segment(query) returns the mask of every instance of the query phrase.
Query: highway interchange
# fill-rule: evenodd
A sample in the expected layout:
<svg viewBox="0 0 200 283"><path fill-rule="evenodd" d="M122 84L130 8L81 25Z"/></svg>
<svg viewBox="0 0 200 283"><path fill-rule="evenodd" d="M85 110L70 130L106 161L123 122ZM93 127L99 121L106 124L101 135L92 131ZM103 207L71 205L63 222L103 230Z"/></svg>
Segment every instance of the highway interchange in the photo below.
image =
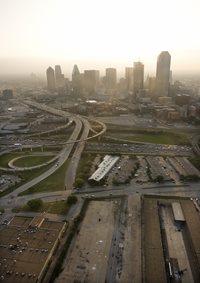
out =
<svg viewBox="0 0 200 283"><path fill-rule="evenodd" d="M0 207L4 209L5 213L0 216L0 223L12 218L15 213L11 209L25 205L29 200L38 198L46 202L65 201L70 194L76 194L79 198L78 204L73 207L66 216L52 215L44 211L45 216L55 220L68 220L70 224L74 218L79 212L84 199L99 199L106 198L108 199L119 198L123 200L119 209L120 212L116 219L118 225L115 225L115 230L113 234L112 244L110 250L109 261L109 265L114 272L110 272L110 268L107 271L106 279L110 282L115 282L115 276L120 269L121 273L122 265L121 267L122 254L116 258L113 254L118 254L118 245L122 239L121 236L125 232L123 224L127 204L123 201L129 198L121 198L123 196L134 197L136 199L145 194L176 196L181 196L193 198L200 198L199 183L192 182L188 183L183 183L178 179L173 182L169 182L162 184L149 182L143 183L137 183L135 179L131 180L130 184L126 184L115 186L110 183L102 187L85 187L81 189L73 188L76 172L83 150L89 152L102 153L129 154L140 156L141 159L143 155L166 156L184 156L189 157L193 155L193 149L198 150L198 137L193 142L192 147L188 146L165 145L151 144L130 144L125 142L116 144L102 143L93 143L88 140L100 136L106 131L106 126L100 121L101 129L98 133L92 129L90 122L87 118L79 115L75 115L37 103L29 101L22 101L27 105L58 116L64 117L69 121L68 124L74 123L75 126L68 140L64 143L61 151L56 154L52 159L55 163L48 161L52 166L44 173L32 180L20 186L11 193L1 198L0 199ZM65 176L65 190L53 192L37 193L27 195L19 196L19 194L30 188L48 177L58 170L66 161L69 161ZM19 214L32 216L39 215L31 212L25 214L23 213ZM24 170L29 168L21 168Z"/></svg>
<svg viewBox="0 0 200 283"><path fill-rule="evenodd" d="M98 123L102 126L101 132L95 133L92 137L88 137L91 128L90 124L86 119L81 117L82 116L74 115L73 116L69 113L49 107L45 105L34 102L28 101L22 101L31 107L34 107L52 114L66 118L68 118L75 123L75 128L68 140L63 147L61 151L55 159L57 159L57 163L55 164L45 172L39 176L32 180L19 187L13 192L0 199L0 205L2 208L6 208L8 204L13 204L19 199L18 194L19 194L35 185L48 177L61 167L69 158L72 152L72 157L70 161L66 175L65 184L66 187L69 192L67 194L71 193L72 187L75 177L76 171L80 158L80 157L85 145L85 141L103 134L106 130L106 126L101 122ZM66 197L66 192L63 192L63 197ZM48 193L47 198L50 196L51 198L51 193ZM74 145L77 146L74 151Z"/></svg>
<svg viewBox="0 0 200 283"><path fill-rule="evenodd" d="M69 119L69 123L75 123L75 128L68 140L64 144L63 148L56 157L57 161L56 166L55 164L45 172L39 176L17 188L16 190L0 199L0 206L9 211L14 207L24 205L29 200L33 198L40 198L47 202L66 199L66 197L72 193L73 185L78 164L84 148L88 151L105 151L109 152L109 149L117 152L117 148L122 153L149 154L151 151L155 155L165 155L165 153L171 154L172 156L177 155L191 156L192 152L191 147L185 146L175 146L147 144L102 144L87 143L86 148L85 147L86 141L101 135L106 132L106 127L103 123L98 121L102 128L98 133L93 130L88 119L79 115L76 115L41 104L31 101L24 101L20 103L23 103L27 105L55 115ZM163 186L162 187L158 184L152 187L152 184L142 186L141 184L135 184L133 185L125 185L117 187L111 186L102 189L96 188L88 191L87 189L77 194L83 197L107 197L131 194L173 194L185 195L195 197L200 197L200 194L198 188L198 184L194 183L186 185L175 184ZM65 179L66 191L61 191L44 193L40 193L32 195L23 196L19 196L19 194L45 179L61 167L69 158L69 163ZM198 139L196 138L193 146L196 146ZM89 132L93 132L93 136L89 136Z"/></svg>

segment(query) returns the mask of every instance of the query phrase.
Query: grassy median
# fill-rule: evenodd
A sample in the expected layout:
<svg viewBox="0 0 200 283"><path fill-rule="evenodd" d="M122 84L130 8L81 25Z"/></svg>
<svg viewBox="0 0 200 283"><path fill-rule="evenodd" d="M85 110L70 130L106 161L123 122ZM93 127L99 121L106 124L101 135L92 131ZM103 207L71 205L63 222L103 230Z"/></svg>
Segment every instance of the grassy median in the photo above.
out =
<svg viewBox="0 0 200 283"><path fill-rule="evenodd" d="M176 133L168 131L163 131L157 130L159 131L153 130L154 131L148 130L131 130L128 132L124 131L114 132L107 132L107 135L117 138L132 141L148 143L162 144L175 145L188 145L189 143L188 135L184 133Z"/></svg>
<svg viewBox="0 0 200 283"><path fill-rule="evenodd" d="M16 160L13 164L14 165L18 167L30 167L39 165L43 163L47 162L53 158L52 154L51 156L26 156L25 158L25 156L21 158Z"/></svg>
<svg viewBox="0 0 200 283"><path fill-rule="evenodd" d="M37 177L49 169L52 165L53 164L48 164L50 165L44 166L44 167L31 170L27 171L17 172L10 172L0 171L0 175L14 175L19 177L20 179L21 177L21 182L14 185L13 185L4 191L0 193L0 197L4 196L12 192L19 187L25 183Z"/></svg>
<svg viewBox="0 0 200 283"><path fill-rule="evenodd" d="M42 192L50 192L64 190L65 188L65 176L66 172L69 162L69 160L67 160L61 167L48 177L44 180L34 186L23 192L18 195L25 195L37 193Z"/></svg>

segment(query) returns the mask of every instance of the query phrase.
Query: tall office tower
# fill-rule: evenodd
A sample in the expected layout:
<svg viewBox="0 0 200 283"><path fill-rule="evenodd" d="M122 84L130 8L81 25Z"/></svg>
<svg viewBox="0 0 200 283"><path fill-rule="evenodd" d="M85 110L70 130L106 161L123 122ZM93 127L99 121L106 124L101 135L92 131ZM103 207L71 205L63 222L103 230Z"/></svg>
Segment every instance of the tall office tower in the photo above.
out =
<svg viewBox="0 0 200 283"><path fill-rule="evenodd" d="M156 80L156 93L157 97L164 96L168 96L169 92L169 88L170 72L171 57L168 51L162 51L158 57L157 61Z"/></svg>
<svg viewBox="0 0 200 283"><path fill-rule="evenodd" d="M74 96L80 96L81 92L82 92L81 87L81 76L77 65L74 65L72 73L72 91Z"/></svg>
<svg viewBox="0 0 200 283"><path fill-rule="evenodd" d="M117 72L115 68L106 68L106 70L105 85L107 90L116 90L117 80Z"/></svg>
<svg viewBox="0 0 200 283"><path fill-rule="evenodd" d="M153 96L155 95L156 87L156 78L154 77L149 77L149 81L148 85L149 93L152 97Z"/></svg>
<svg viewBox="0 0 200 283"><path fill-rule="evenodd" d="M77 65L74 65L72 73L72 81L80 76L80 72Z"/></svg>
<svg viewBox="0 0 200 283"><path fill-rule="evenodd" d="M55 65L55 75L56 87L57 89L64 88L65 86L65 82L64 75L62 73L60 65Z"/></svg>
<svg viewBox="0 0 200 283"><path fill-rule="evenodd" d="M84 73L84 85L86 93L90 95L90 94L94 94L99 83L99 71L97 70L85 70Z"/></svg>
<svg viewBox="0 0 200 283"><path fill-rule="evenodd" d="M55 65L55 76L56 82L58 78L59 80L59 78L61 75L62 74L61 67L60 65Z"/></svg>
<svg viewBox="0 0 200 283"><path fill-rule="evenodd" d="M47 89L51 91L54 91L55 89L55 78L54 71L52 67L50 67L46 70L47 80Z"/></svg>
<svg viewBox="0 0 200 283"><path fill-rule="evenodd" d="M144 64L143 64L140 62L134 62L133 75L133 92L135 97L140 91L141 90L143 89L144 77Z"/></svg>
<svg viewBox="0 0 200 283"><path fill-rule="evenodd" d="M127 91L133 91L133 67L126 67L125 70L125 77L126 81Z"/></svg>

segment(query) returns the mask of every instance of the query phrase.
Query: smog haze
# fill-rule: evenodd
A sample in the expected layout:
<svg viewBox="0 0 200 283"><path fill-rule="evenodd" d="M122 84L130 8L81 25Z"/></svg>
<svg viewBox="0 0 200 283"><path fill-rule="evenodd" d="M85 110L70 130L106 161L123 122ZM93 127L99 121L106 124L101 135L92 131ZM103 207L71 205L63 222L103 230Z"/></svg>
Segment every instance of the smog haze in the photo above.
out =
<svg viewBox="0 0 200 283"><path fill-rule="evenodd" d="M47 65L63 64L63 71L67 74L71 72L73 64L77 63L81 69L88 68L104 69L106 65L115 67L122 71L125 66L132 66L133 61L139 59L145 62L146 72L154 72L157 58L160 50L168 50L173 57L172 66L174 73L198 73L200 69L200 40L198 36L199 32L200 20L199 16L200 4L199 0L175 0L163 1L157 0L147 1L143 0L139 1L128 0L120 1L77 0L71 1L67 0L17 0L1 0L0 7L0 16L1 20L0 31L1 42L0 63L0 75L15 74L24 74L32 72L43 74Z"/></svg>

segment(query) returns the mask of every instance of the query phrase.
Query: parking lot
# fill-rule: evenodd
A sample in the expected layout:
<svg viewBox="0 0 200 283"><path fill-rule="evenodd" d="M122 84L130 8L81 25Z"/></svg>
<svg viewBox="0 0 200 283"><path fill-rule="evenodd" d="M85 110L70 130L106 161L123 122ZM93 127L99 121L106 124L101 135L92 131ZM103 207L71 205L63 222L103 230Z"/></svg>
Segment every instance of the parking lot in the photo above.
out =
<svg viewBox="0 0 200 283"><path fill-rule="evenodd" d="M109 173L107 179L106 183L109 185L112 185L113 183L118 184L122 184L129 183L130 179L133 178L136 168L137 158L130 158L129 156L125 155L123 155Z"/></svg>
<svg viewBox="0 0 200 283"><path fill-rule="evenodd" d="M105 177L105 182L104 187L111 187L114 185L127 184L131 184L134 186L135 183L142 185L142 184L154 182L155 183L175 183L176 185L180 185L188 181L184 179L183 181L182 176L191 176L195 175L200 178L200 172L191 163L186 157L172 157L140 155L125 155L120 155L119 159L107 173ZM93 165L97 166L101 159L98 153Z"/></svg>

